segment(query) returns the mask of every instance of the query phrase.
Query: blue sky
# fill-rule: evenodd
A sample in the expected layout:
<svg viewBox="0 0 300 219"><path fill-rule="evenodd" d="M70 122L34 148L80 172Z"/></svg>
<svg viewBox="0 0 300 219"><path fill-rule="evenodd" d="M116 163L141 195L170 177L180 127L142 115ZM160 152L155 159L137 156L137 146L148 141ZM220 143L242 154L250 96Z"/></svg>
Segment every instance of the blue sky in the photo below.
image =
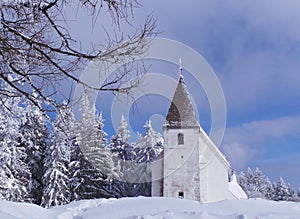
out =
<svg viewBox="0 0 300 219"><path fill-rule="evenodd" d="M300 3L296 0L281 1L261 0L242 1L236 0L219 1L215 0L165 1L152 0L141 2L143 6L136 11L135 17L137 23L150 13L157 18L158 29L162 32L159 36L179 41L194 49L204 57L217 75L225 95L227 110L227 127L220 149L226 156L237 172L246 171L248 166L252 168L258 167L273 180L277 180L281 176L295 187L300 184L300 63ZM144 122L150 117L155 120L158 128L168 109L169 101L157 95L148 95L137 100L136 108L131 110L129 121L135 131L140 131ZM209 102L202 89L188 73L184 71L186 83L197 107L200 122L205 130L209 130L211 117ZM107 133L112 133L112 126L109 116L112 96L99 94L99 110L103 110L105 116ZM175 80L178 75L178 66L168 63L153 62L150 72L168 72ZM93 41L93 36L89 34L87 41Z"/></svg>

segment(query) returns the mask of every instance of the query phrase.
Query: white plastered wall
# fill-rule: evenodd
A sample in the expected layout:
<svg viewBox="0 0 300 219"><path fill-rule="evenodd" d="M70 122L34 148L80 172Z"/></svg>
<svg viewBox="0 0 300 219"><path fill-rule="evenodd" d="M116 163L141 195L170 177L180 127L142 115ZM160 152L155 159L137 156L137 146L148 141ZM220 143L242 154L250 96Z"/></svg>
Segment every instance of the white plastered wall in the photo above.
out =
<svg viewBox="0 0 300 219"><path fill-rule="evenodd" d="M186 199L196 200L200 201L200 197L199 160L199 128L187 128L185 129L166 129L164 132L165 139L164 152L164 184L163 195L166 197L178 197L179 192L183 192ZM184 144L178 145L178 134L181 133L184 135Z"/></svg>

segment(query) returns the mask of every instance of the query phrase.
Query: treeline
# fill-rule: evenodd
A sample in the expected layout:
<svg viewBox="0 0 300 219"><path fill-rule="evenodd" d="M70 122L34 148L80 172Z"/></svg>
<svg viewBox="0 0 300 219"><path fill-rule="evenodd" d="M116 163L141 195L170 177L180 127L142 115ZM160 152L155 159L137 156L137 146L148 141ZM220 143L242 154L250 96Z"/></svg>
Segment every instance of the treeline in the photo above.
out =
<svg viewBox="0 0 300 219"><path fill-rule="evenodd" d="M21 202L30 202L46 207L65 204L75 200L100 198L137 196L141 195L149 196L151 192L151 173L148 164L155 159L162 150L163 139L161 135L153 130L150 120L145 125L145 132L139 135L135 143L129 143L130 135L125 118L121 118L120 127L108 142L107 135L103 130L104 124L101 113L96 113L95 106L91 106L86 93L81 100L81 110L82 118L77 122L71 110L68 106L61 108L55 120L51 122L48 116L40 111L37 107L27 103L18 98L8 98L5 105L0 106L0 199Z"/></svg>
<svg viewBox="0 0 300 219"><path fill-rule="evenodd" d="M237 178L240 185L245 191L249 198L262 198L270 200L279 201L293 201L297 202L300 201L300 185L296 192L289 183L287 183L281 178L275 182L272 183L267 176L266 177L258 167L253 171L249 167L246 173L241 172Z"/></svg>
<svg viewBox="0 0 300 219"><path fill-rule="evenodd" d="M104 123L101 113L97 113L95 107L90 105L87 95L84 94L81 103L81 119L76 121L71 109L67 106L61 108L54 121L51 121L49 117L35 106L15 97L7 98L5 104L0 106L0 200L35 203L44 207L67 204L72 201L82 199L131 197L140 195L151 196L151 173L149 164L157 158L163 149L163 138L158 132L154 131L149 120L144 126L145 132L139 135L134 143L129 142L130 135L125 118L121 118L120 125L115 134L108 141L107 136L103 129ZM238 177L238 182L250 198L263 198L278 201L284 200L289 201L300 201L300 188L296 192L282 178L273 183L258 169L254 171L248 169L247 173L241 173Z"/></svg>

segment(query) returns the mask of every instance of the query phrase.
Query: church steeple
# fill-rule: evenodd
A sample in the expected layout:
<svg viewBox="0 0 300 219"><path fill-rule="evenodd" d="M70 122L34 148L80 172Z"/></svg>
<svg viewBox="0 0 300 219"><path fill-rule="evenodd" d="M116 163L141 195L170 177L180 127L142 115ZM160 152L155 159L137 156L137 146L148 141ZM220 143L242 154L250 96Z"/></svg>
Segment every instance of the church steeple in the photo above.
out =
<svg viewBox="0 0 300 219"><path fill-rule="evenodd" d="M192 103L190 99L189 94L186 88L182 72L181 59L180 61L180 74L176 89L168 112L164 126L167 127L173 128L192 127L197 127L200 125L199 124L196 118Z"/></svg>

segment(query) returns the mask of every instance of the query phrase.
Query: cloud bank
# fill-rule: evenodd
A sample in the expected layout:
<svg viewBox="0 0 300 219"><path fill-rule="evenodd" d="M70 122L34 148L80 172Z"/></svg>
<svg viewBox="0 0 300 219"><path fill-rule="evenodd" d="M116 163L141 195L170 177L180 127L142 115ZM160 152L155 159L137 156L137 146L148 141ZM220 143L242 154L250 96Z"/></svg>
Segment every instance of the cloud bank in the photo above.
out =
<svg viewBox="0 0 300 219"><path fill-rule="evenodd" d="M259 157L264 161L261 161L261 165L274 164L280 164L289 162L292 163L299 163L299 157L295 155L295 147L299 147L294 143L300 140L300 116L296 116L292 117L283 117L271 120L263 120L246 123L233 127L227 129L221 149L226 155L231 162L232 166L238 170L242 170L248 167L249 165L255 158Z"/></svg>

